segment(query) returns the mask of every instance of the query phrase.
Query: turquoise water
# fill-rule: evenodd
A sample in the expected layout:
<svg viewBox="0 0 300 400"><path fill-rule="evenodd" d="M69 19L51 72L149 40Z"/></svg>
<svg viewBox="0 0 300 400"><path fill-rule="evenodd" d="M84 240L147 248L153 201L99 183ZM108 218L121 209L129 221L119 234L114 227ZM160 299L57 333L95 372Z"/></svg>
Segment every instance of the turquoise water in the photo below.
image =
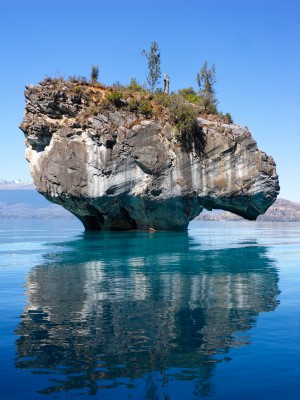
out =
<svg viewBox="0 0 300 400"><path fill-rule="evenodd" d="M234 223L194 222L187 233L152 233L134 232L85 234L77 221L44 221L0 220L0 354L1 400L16 399L145 399L177 400L202 399L297 399L300 391L300 224Z"/></svg>

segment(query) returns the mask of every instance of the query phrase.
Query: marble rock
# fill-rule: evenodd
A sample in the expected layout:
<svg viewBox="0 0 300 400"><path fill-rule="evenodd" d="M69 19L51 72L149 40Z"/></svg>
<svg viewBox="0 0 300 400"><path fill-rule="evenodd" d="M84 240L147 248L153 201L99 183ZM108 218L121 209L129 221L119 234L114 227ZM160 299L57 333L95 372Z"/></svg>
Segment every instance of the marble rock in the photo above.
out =
<svg viewBox="0 0 300 400"><path fill-rule="evenodd" d="M234 124L225 124L202 118L197 120L205 139L205 146L202 154L183 150L177 140L175 130L169 122L162 119L146 119L124 108L113 111L102 111L95 115L89 114L87 105L80 95L76 95L67 87L57 87L47 80L38 85L27 87L25 92L26 102L24 119L20 126L26 137L26 157L30 164L30 172L37 190L53 203L60 204L80 219L87 230L185 230L189 222L205 209L221 209L230 211L247 219L254 220L274 202L279 192L279 183L274 160L259 149L248 129Z"/></svg>

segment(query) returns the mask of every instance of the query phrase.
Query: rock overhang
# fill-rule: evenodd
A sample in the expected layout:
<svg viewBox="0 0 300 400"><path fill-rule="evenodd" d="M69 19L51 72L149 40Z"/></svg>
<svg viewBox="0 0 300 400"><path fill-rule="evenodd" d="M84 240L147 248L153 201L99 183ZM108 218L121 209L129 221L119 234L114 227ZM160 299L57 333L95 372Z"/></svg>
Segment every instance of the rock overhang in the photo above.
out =
<svg viewBox="0 0 300 400"><path fill-rule="evenodd" d="M75 87L66 82L56 86L50 79L35 87L28 87L25 92L26 100L25 116L21 126L26 138L27 153L32 177L38 191L51 201L60 204L79 218L87 229L129 230L133 229L178 230L186 229L189 222L201 212L203 208L227 210L253 221L274 202L279 192L278 177L274 160L259 149L248 129L232 124L227 124L201 116L197 120L205 139L205 146L201 154L192 150L186 151L180 146L175 129L165 117L145 119L142 115L123 108L92 111L86 97L74 96Z"/></svg>

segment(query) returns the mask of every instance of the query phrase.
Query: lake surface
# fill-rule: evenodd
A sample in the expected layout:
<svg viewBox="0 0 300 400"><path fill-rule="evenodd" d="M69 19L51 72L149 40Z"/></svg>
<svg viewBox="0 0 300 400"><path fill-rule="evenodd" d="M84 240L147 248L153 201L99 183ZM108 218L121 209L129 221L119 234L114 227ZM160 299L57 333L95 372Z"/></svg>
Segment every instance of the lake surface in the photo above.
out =
<svg viewBox="0 0 300 400"><path fill-rule="evenodd" d="M300 223L252 223L192 222L187 233L167 232L84 233L78 221L62 221L11 220L0 220L0 400L69 399L131 399L135 400L244 399L298 399L300 395Z"/></svg>

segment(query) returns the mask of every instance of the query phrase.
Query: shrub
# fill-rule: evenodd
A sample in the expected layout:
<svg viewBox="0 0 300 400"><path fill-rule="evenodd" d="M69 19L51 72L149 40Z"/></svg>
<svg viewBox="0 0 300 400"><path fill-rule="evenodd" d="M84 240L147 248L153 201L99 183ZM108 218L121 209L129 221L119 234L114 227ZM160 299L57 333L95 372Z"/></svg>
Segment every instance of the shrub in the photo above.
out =
<svg viewBox="0 0 300 400"><path fill-rule="evenodd" d="M128 107L129 111L134 112L136 112L138 109L139 105L138 101L134 98L131 98L128 102Z"/></svg>
<svg viewBox="0 0 300 400"><path fill-rule="evenodd" d="M99 71L98 65L92 65L91 70L91 80L92 82L96 82L98 81Z"/></svg>
<svg viewBox="0 0 300 400"><path fill-rule="evenodd" d="M139 111L144 117L149 118L153 115L153 108L151 104L147 99L144 98L140 101L138 109Z"/></svg>
<svg viewBox="0 0 300 400"><path fill-rule="evenodd" d="M218 102L215 98L214 95L207 93L205 94L201 93L203 94L199 95L199 105L203 107L205 111L209 114L218 114L217 106Z"/></svg>
<svg viewBox="0 0 300 400"><path fill-rule="evenodd" d="M113 89L119 91L123 91L125 88L125 86L119 81L117 81L113 83L112 86Z"/></svg>
<svg viewBox="0 0 300 400"><path fill-rule="evenodd" d="M226 113L224 116L225 123L230 124L234 123L233 122L233 120L230 113Z"/></svg>
<svg viewBox="0 0 300 400"><path fill-rule="evenodd" d="M201 103L201 96L200 96L195 93L196 94L190 94L185 96L185 100L189 102L190 103L197 105L200 105Z"/></svg>
<svg viewBox="0 0 300 400"><path fill-rule="evenodd" d="M197 105L200 103L201 97L196 93L192 87L187 87L189 88L180 89L178 92L178 94L184 98L187 102Z"/></svg>
<svg viewBox="0 0 300 400"><path fill-rule="evenodd" d="M79 76L74 75L70 76L68 77L70 78L68 78L70 82L74 83L87 84L87 78L83 76Z"/></svg>
<svg viewBox="0 0 300 400"><path fill-rule="evenodd" d="M192 87L188 87L188 88L179 89L177 93L183 97L190 95L195 95L196 93L194 89Z"/></svg>
<svg viewBox="0 0 300 400"><path fill-rule="evenodd" d="M76 85L74 89L75 93L80 94L84 93L83 92L83 88L79 85Z"/></svg>
<svg viewBox="0 0 300 400"><path fill-rule="evenodd" d="M171 94L168 98L168 107L171 113L171 118L174 124L180 123L180 121L184 121L186 119L191 118L189 117L195 118L197 114L193 105L187 103L181 95Z"/></svg>
<svg viewBox="0 0 300 400"><path fill-rule="evenodd" d="M202 127L200 127L196 119L197 118L188 118L179 122L176 127L178 134L177 139L180 143L181 147L187 152L195 151L196 154L199 155L203 154L205 147L206 142L204 133Z"/></svg>
<svg viewBox="0 0 300 400"><path fill-rule="evenodd" d="M131 78L130 84L127 86L129 87L127 87L130 92L145 92L145 88L141 85L140 85L136 79L137 78Z"/></svg>
<svg viewBox="0 0 300 400"><path fill-rule="evenodd" d="M197 114L196 110L194 106L186 102L182 96L173 94L169 96L169 107L171 114L171 119L175 126L177 133L176 137L181 146L184 150L188 152L195 151L196 154L199 155L203 153L205 146L205 136L201 126L200 127L196 118Z"/></svg>
<svg viewBox="0 0 300 400"><path fill-rule="evenodd" d="M155 102L159 105L164 107L168 107L170 102L169 97L166 93L161 90L159 90L155 92L155 97L154 95Z"/></svg>
<svg viewBox="0 0 300 400"><path fill-rule="evenodd" d="M115 106L115 107L120 108L126 105L126 101L123 98L122 93L118 92L110 92L106 97L109 102Z"/></svg>
<svg viewBox="0 0 300 400"><path fill-rule="evenodd" d="M63 83L65 82L64 78L60 76L54 77L55 78L49 77L47 76L44 80L44 82L50 83L57 87L58 86L59 86Z"/></svg>

